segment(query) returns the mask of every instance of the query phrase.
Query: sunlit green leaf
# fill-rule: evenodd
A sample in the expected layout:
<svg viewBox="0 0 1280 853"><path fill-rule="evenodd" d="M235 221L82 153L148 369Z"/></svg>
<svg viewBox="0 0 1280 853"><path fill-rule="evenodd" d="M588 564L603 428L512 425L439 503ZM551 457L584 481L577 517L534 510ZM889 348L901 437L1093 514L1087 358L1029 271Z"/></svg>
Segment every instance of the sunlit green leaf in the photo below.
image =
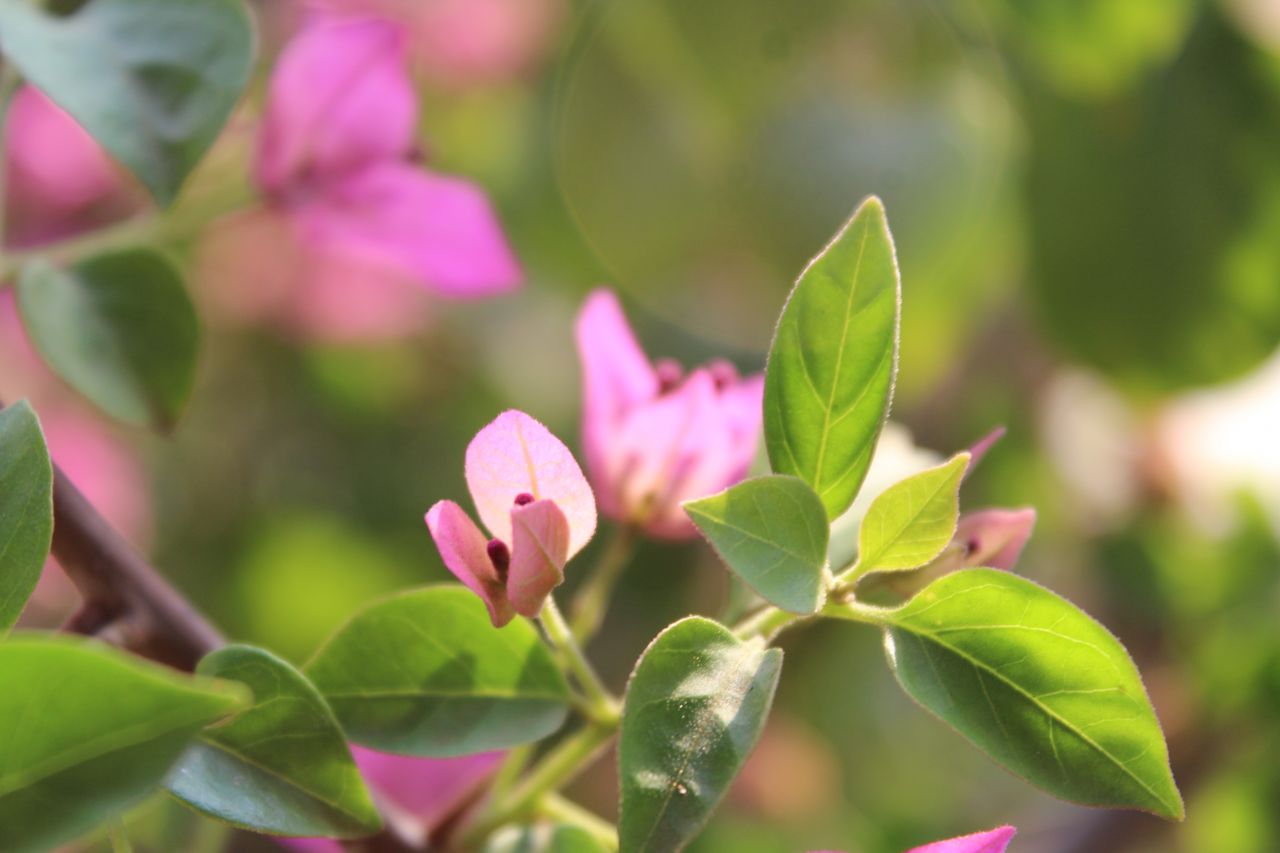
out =
<svg viewBox="0 0 1280 853"><path fill-rule="evenodd" d="M35 414L23 400L0 411L0 638L9 630L18 618L37 582L50 548L53 524L52 505L52 468L40 425Z"/></svg>
<svg viewBox="0 0 1280 853"><path fill-rule="evenodd" d="M880 201L873 197L864 202L830 244L807 266L789 297L776 330L766 371L764 425L769 456L774 472L802 477L821 498L830 519L838 516L852 503L867 473L879 433L888 414L897 366L900 284L892 240Z"/></svg>
<svg viewBox="0 0 1280 853"><path fill-rule="evenodd" d="M166 428L174 424L193 388L199 330L195 310L177 269L162 256L149 250L131 249L95 256L64 270L40 260L25 267L18 283L18 299L23 321L39 353L58 374L107 413L124 421Z"/></svg>
<svg viewBox="0 0 1280 853"><path fill-rule="evenodd" d="M620 847L628 851L679 851L700 832L757 742L768 714L781 670L782 650L766 648L762 640L740 641L724 626L702 617L689 617L666 628L648 647L633 672L625 698L619 748L621 786Z"/></svg>
<svg viewBox="0 0 1280 853"><path fill-rule="evenodd" d="M184 676L170 669L142 661L92 641L62 636L18 635L0 645L0 731L0 850L10 853L44 851L71 840L129 808L153 791L196 732L248 703L248 692L237 685Z"/></svg>
<svg viewBox="0 0 1280 853"><path fill-rule="evenodd" d="M871 572L908 570L922 566L938 556L951 540L957 526L959 511L959 487L969 464L970 454L961 452L944 464L909 477L888 488L871 504L859 528L859 556L853 572L854 577Z"/></svg>
<svg viewBox="0 0 1280 853"><path fill-rule="evenodd" d="M1090 805L1142 809L1167 818L1182 819L1184 806L1172 776L1162 731L1133 662L1113 635L1069 602L1024 578L993 569L972 569L943 576L903 606L886 614L886 649L896 677L909 694L1010 770L1061 798Z"/></svg>
<svg viewBox="0 0 1280 853"><path fill-rule="evenodd" d="M687 513L732 571L764 598L779 607L797 613L814 613L822 604L829 525L822 503L803 480L785 475L769 475L742 482L718 494L683 504Z"/></svg>
<svg viewBox="0 0 1280 853"><path fill-rule="evenodd" d="M34 3L6 0L0 3L0 51L33 83L70 114L110 153L137 175L160 203L167 204L217 136L241 93L251 68L254 38L242 0L90 0L72 14L62 16L44 12Z"/></svg>
<svg viewBox="0 0 1280 853"><path fill-rule="evenodd" d="M246 646L229 646L206 657L197 668L200 674L241 682L253 690L254 704L225 725L205 731L183 756L165 782L170 792L196 809L234 825L261 833L296 836L356 837L377 831L382 825L335 717L315 687L291 665L266 651Z"/></svg>
<svg viewBox="0 0 1280 853"><path fill-rule="evenodd" d="M532 826L510 827L495 834L484 849L484 853L609 853L609 848L605 847L588 832L580 827L563 824L538 824Z"/></svg>
<svg viewBox="0 0 1280 853"><path fill-rule="evenodd" d="M425 588L396 596L365 608L334 635L305 668L351 738L374 749L401 754L442 757L470 754L537 740L557 730L568 712L568 685L532 624L519 619L500 629L492 627L483 603L466 588L451 585Z"/></svg>

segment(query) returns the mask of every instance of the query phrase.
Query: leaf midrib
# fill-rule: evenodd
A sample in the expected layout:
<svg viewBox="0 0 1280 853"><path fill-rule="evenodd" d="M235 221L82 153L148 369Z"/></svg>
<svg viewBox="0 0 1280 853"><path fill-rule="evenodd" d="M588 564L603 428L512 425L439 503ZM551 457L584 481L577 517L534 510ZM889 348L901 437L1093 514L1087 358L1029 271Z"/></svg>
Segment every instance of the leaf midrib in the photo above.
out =
<svg viewBox="0 0 1280 853"><path fill-rule="evenodd" d="M932 632L907 625L901 622L891 622L892 626L909 632L920 638L930 640L936 645L964 660L981 672L985 672L1001 682L1022 696L1048 718L1055 721L1066 730L1072 733L1129 777L1153 798L1155 802L1167 808L1171 805L1144 781L1130 770L1125 764L1082 731L1076 725L1048 707L1033 694L995 669L964 651L945 642Z"/></svg>

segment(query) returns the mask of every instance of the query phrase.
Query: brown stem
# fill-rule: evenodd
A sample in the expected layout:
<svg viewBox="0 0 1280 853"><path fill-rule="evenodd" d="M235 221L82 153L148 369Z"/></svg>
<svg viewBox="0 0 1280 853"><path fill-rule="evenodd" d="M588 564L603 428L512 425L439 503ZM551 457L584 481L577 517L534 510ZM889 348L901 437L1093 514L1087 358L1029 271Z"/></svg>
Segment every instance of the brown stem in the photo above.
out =
<svg viewBox="0 0 1280 853"><path fill-rule="evenodd" d="M92 634L111 625L130 651L190 672L202 657L225 643L220 633L158 573L108 524L64 473L54 465L54 514L53 555L84 597L85 605L69 625L70 629Z"/></svg>

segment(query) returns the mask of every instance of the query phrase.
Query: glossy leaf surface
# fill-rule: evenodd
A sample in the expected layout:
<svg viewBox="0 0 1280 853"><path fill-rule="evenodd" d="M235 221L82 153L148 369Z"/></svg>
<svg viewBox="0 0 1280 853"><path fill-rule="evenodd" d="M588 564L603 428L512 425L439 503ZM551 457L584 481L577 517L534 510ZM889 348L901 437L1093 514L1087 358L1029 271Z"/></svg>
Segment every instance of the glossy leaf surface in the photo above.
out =
<svg viewBox="0 0 1280 853"><path fill-rule="evenodd" d="M177 269L162 256L149 250L129 249L96 256L64 270L40 260L25 267L18 283L18 299L23 321L39 353L62 378L113 417L128 422L165 428L175 423L193 388L198 342L198 326L195 310Z"/></svg>
<svg viewBox="0 0 1280 853"><path fill-rule="evenodd" d="M200 674L241 682L253 690L253 705L226 724L207 731L190 747L166 780L169 791L196 809L228 823L260 833L296 836L356 837L376 832L382 825L335 717L315 687L290 664L263 650L245 646L230 646L208 655L197 668Z"/></svg>
<svg viewBox="0 0 1280 853"><path fill-rule="evenodd" d="M881 428L889 412L897 366L900 288L895 252L882 204L874 196L863 203L842 230L802 273L784 308L772 344L766 374L764 416L766 444L773 471L802 477L818 494L832 520L848 508L864 481Z"/></svg>
<svg viewBox="0 0 1280 853"><path fill-rule="evenodd" d="M969 569L942 577L901 607L886 614L886 650L899 683L915 699L1009 769L1058 797L1088 805L1137 808L1177 820L1183 816L1182 800L1173 779L1162 732L1135 665L1121 644L1105 628L1063 598L1021 577L993 569Z"/></svg>
<svg viewBox="0 0 1280 853"><path fill-rule="evenodd" d="M224 125L247 80L253 57L253 35L246 9L240 0L90 0L70 15L44 13L34 4L9 0L0 4L0 51L19 68L24 76L76 119L110 153L134 173L162 205L170 202Z"/></svg>
<svg viewBox="0 0 1280 853"><path fill-rule="evenodd" d="M531 624L519 619L498 630L492 626L483 604L469 589L448 585L415 590L376 603L360 612L325 644L304 670L331 706L350 738L376 750L400 754L437 757L465 755L539 740L559 728L567 712L569 693L563 676Z"/></svg>
<svg viewBox="0 0 1280 853"><path fill-rule="evenodd" d="M53 524L52 503L52 468L38 418L28 404L23 400L0 411L0 638L10 629L21 613L38 580L50 548Z"/></svg>
<svg viewBox="0 0 1280 853"><path fill-rule="evenodd" d="M136 804L156 787L198 731L248 703L248 692L236 685L185 676L87 640L62 636L21 635L0 644L0 726L4 741L0 754L0 849L10 853L46 850L71 840Z"/></svg>
<svg viewBox="0 0 1280 853"><path fill-rule="evenodd" d="M805 482L793 476L768 475L745 481L715 495L685 503L683 508L731 570L769 602L793 613L814 613L822 604L829 526L823 504Z"/></svg>
<svg viewBox="0 0 1280 853"><path fill-rule="evenodd" d="M705 824L753 749L767 718L781 670L782 650L765 647L763 640L740 641L725 627L703 617L689 617L668 627L649 645L632 675L625 698L619 748L621 783L621 812L619 830L621 849L629 851L677 851L691 841Z"/></svg>

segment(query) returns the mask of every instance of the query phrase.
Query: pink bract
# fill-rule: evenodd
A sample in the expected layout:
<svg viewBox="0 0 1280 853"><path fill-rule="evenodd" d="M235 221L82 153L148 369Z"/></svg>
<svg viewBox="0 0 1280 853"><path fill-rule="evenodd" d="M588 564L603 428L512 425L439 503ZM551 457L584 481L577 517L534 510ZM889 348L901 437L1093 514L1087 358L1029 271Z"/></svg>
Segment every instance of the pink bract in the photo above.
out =
<svg viewBox="0 0 1280 853"><path fill-rule="evenodd" d="M903 853L1004 853L1012 839L1016 834L1016 828L1006 825L995 829L931 843L912 848ZM836 853L836 851L815 851L812 853Z"/></svg>
<svg viewBox="0 0 1280 853"><path fill-rule="evenodd" d="M744 478L755 454L762 417L763 376L740 377L730 363L717 360L684 376L677 365L668 361L653 365L642 351L613 293L600 289L589 296L578 317L576 333L583 374L584 397L583 434L587 466L603 511L617 520L638 525L652 536L672 539L691 538L697 532L681 508L681 503L723 490Z"/></svg>
<svg viewBox="0 0 1280 853"><path fill-rule="evenodd" d="M426 523L448 570L485 601L493 625L501 628L517 614L536 617L550 592L563 580L563 566L594 534L597 518L591 489L568 448L539 422L522 412L506 411L475 435L466 452L466 479L479 515L494 538L489 540L457 503L439 500L426 514Z"/></svg>
<svg viewBox="0 0 1280 853"><path fill-rule="evenodd" d="M980 566L1009 570L1013 568L1032 532L1036 521L1036 511L1032 508L1016 509L989 509L966 514L960 518L954 539L964 547L965 565Z"/></svg>

